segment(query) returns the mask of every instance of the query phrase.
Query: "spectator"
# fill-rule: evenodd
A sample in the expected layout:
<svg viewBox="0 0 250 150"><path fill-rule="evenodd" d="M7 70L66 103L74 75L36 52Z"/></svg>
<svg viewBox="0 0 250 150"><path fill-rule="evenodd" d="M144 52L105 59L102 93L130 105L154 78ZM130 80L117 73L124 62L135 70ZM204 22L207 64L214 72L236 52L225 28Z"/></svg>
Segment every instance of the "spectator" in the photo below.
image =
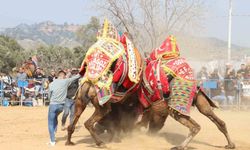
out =
<svg viewBox="0 0 250 150"><path fill-rule="evenodd" d="M237 76L241 77L246 78L246 65L245 64L241 64L241 66L239 70L237 72Z"/></svg>
<svg viewBox="0 0 250 150"><path fill-rule="evenodd" d="M198 81L199 81L198 85L202 86L201 87L205 86L203 85L209 78L207 71L207 68L203 66L201 69L202 70L198 72L197 77ZM209 91L208 89L204 89L205 93L207 93L208 95Z"/></svg>
<svg viewBox="0 0 250 150"><path fill-rule="evenodd" d="M77 75L71 78L65 79L66 78L66 74L64 71L60 71L58 74L58 79L55 79L49 86L49 97L50 101L48 115L48 126L50 137L50 141L48 144L52 146L56 145L55 144L55 133L57 129L58 121L58 116L63 110L67 94L67 89L72 82L77 79L80 78L80 75Z"/></svg>
<svg viewBox="0 0 250 150"><path fill-rule="evenodd" d="M197 79L203 80L207 80L208 78L207 68L206 67L202 67L200 72L198 72Z"/></svg>
<svg viewBox="0 0 250 150"><path fill-rule="evenodd" d="M249 63L246 67L245 78L246 79L250 80L250 65Z"/></svg>
<svg viewBox="0 0 250 150"><path fill-rule="evenodd" d="M27 78L28 78L26 73L24 72L24 68L20 67L22 68L19 68L19 72L17 74L15 82L16 82L16 85L18 85L18 82L22 82L27 80ZM17 95L18 97L24 94L24 88L22 87L20 88L18 88Z"/></svg>
<svg viewBox="0 0 250 150"><path fill-rule="evenodd" d="M210 77L209 77L211 81L209 82L215 82L216 86L216 88L214 88L210 89L211 98L215 101L217 101L220 105L224 105L226 102L225 91L224 91L222 83L220 81L221 77L218 71L218 69L214 69L214 70L210 75Z"/></svg>
<svg viewBox="0 0 250 150"><path fill-rule="evenodd" d="M79 79L78 79L74 81L73 81L68 88L66 100L64 107L64 112L62 118L62 130L65 130L66 128L65 126L66 120L70 112L70 124L72 124L74 115L75 103L75 101L73 99L78 88ZM72 69L71 74L71 76L77 75L78 71L77 69Z"/></svg>
<svg viewBox="0 0 250 150"><path fill-rule="evenodd" d="M49 74L48 79L49 83L53 82L53 80L57 78L56 75L55 70L51 70L50 75Z"/></svg>
<svg viewBox="0 0 250 150"><path fill-rule="evenodd" d="M72 74L71 73L71 69L67 69L66 72L66 78L69 78Z"/></svg>
<svg viewBox="0 0 250 150"><path fill-rule="evenodd" d="M42 71L42 69L38 67L36 71L34 76L35 86L35 95L37 96L40 92L42 89L42 87L41 89L43 82L43 78L44 80L45 76Z"/></svg>
<svg viewBox="0 0 250 150"><path fill-rule="evenodd" d="M232 105L235 98L236 90L236 85L235 78L236 80L235 71L232 66L232 65L228 63L227 65L226 63L226 68L224 80L224 84L225 94L227 99L227 103L231 105L231 103Z"/></svg>
<svg viewBox="0 0 250 150"><path fill-rule="evenodd" d="M24 68L20 67L22 68L19 68L19 72L17 73L16 80L16 84L20 79L20 81L24 81L27 80L27 75L24 71Z"/></svg>

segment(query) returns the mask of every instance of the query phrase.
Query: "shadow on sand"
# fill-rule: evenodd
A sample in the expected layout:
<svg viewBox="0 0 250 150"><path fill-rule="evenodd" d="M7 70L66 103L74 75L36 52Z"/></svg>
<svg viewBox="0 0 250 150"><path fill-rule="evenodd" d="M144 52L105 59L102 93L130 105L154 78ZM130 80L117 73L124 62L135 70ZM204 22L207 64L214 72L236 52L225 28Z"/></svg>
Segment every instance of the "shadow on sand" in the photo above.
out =
<svg viewBox="0 0 250 150"><path fill-rule="evenodd" d="M157 136L162 137L166 139L166 141L172 144L173 145L179 145L187 138L185 137L187 136L176 133L166 132L168 133L159 133L155 135ZM194 143L198 144L205 145L216 148L224 148L224 146L219 146L213 145L209 143L193 139L191 142ZM188 149L198 149L196 148L192 147L188 147Z"/></svg>

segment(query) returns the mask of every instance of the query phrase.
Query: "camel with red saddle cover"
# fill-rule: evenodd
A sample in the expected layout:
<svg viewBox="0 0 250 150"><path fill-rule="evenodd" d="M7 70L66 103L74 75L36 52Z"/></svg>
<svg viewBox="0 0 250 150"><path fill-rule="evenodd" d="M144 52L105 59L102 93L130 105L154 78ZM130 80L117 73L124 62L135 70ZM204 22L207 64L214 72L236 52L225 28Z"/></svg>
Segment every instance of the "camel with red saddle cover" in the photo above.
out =
<svg viewBox="0 0 250 150"><path fill-rule="evenodd" d="M128 37L124 34L121 38L119 35L115 27L109 22L105 20L102 28L98 31L97 38L97 42L92 45L87 52L82 64L80 71L80 74L84 76L75 97L75 103L76 107L73 123L68 128L68 136L66 145L72 145L71 138L75 128L75 126L80 116L85 109L90 100L95 107L95 111L91 117L85 122L85 126L89 131L98 146L103 145L104 144L95 130L94 126L97 122L101 122L105 117L113 108L118 109L116 108L122 109L124 105L127 106L135 105L139 101L134 99L138 97L136 96L136 92L140 86L143 62L140 54ZM111 134L110 140L112 140L114 135L113 130L111 130Z"/></svg>
<svg viewBox="0 0 250 150"><path fill-rule="evenodd" d="M176 43L176 39L172 36L169 36L163 43L160 47L156 49L152 52L147 60L146 68L144 68L142 85L139 91L139 98L141 103L145 110L141 121L137 125L137 127L149 125L149 132L153 133L158 131L162 128L167 117L169 115L179 122L185 126L189 128L190 132L188 136L183 143L179 146L173 147L172 150L182 150L186 149L188 144L199 131L201 127L190 116L190 109L191 105L195 105L201 113L208 117L218 128L225 136L229 144L224 147L227 148L234 149L235 147L234 143L230 139L225 123L214 114L211 107L217 107L202 90L201 88L197 87L196 81L194 77L193 71L185 59L180 57L179 49Z"/></svg>

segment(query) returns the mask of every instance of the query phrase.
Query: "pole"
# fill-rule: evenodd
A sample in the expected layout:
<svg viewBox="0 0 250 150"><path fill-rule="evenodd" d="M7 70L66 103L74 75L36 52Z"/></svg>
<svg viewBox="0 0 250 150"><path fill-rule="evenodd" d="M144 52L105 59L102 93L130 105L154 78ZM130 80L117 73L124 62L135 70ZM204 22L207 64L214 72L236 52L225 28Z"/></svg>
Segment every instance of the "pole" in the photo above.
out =
<svg viewBox="0 0 250 150"><path fill-rule="evenodd" d="M230 62L231 58L231 38L232 24L232 0L229 0L229 15L228 20L229 18L228 23L228 62Z"/></svg>

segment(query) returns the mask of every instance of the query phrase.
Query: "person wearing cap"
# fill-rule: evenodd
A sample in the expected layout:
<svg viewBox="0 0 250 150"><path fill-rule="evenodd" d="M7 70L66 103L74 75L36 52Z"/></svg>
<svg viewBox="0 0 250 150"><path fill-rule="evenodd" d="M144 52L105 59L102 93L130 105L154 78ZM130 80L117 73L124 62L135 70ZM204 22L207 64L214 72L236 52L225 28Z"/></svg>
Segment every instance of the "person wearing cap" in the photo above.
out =
<svg viewBox="0 0 250 150"><path fill-rule="evenodd" d="M58 115L63 111L66 98L67 94L67 90L71 83L81 77L79 74L72 77L66 79L66 74L62 69L58 74L58 78L53 81L49 86L49 97L50 101L48 113L48 126L50 138L50 142L48 144L52 146L54 146L56 142L55 139L55 133L57 129L58 121Z"/></svg>

